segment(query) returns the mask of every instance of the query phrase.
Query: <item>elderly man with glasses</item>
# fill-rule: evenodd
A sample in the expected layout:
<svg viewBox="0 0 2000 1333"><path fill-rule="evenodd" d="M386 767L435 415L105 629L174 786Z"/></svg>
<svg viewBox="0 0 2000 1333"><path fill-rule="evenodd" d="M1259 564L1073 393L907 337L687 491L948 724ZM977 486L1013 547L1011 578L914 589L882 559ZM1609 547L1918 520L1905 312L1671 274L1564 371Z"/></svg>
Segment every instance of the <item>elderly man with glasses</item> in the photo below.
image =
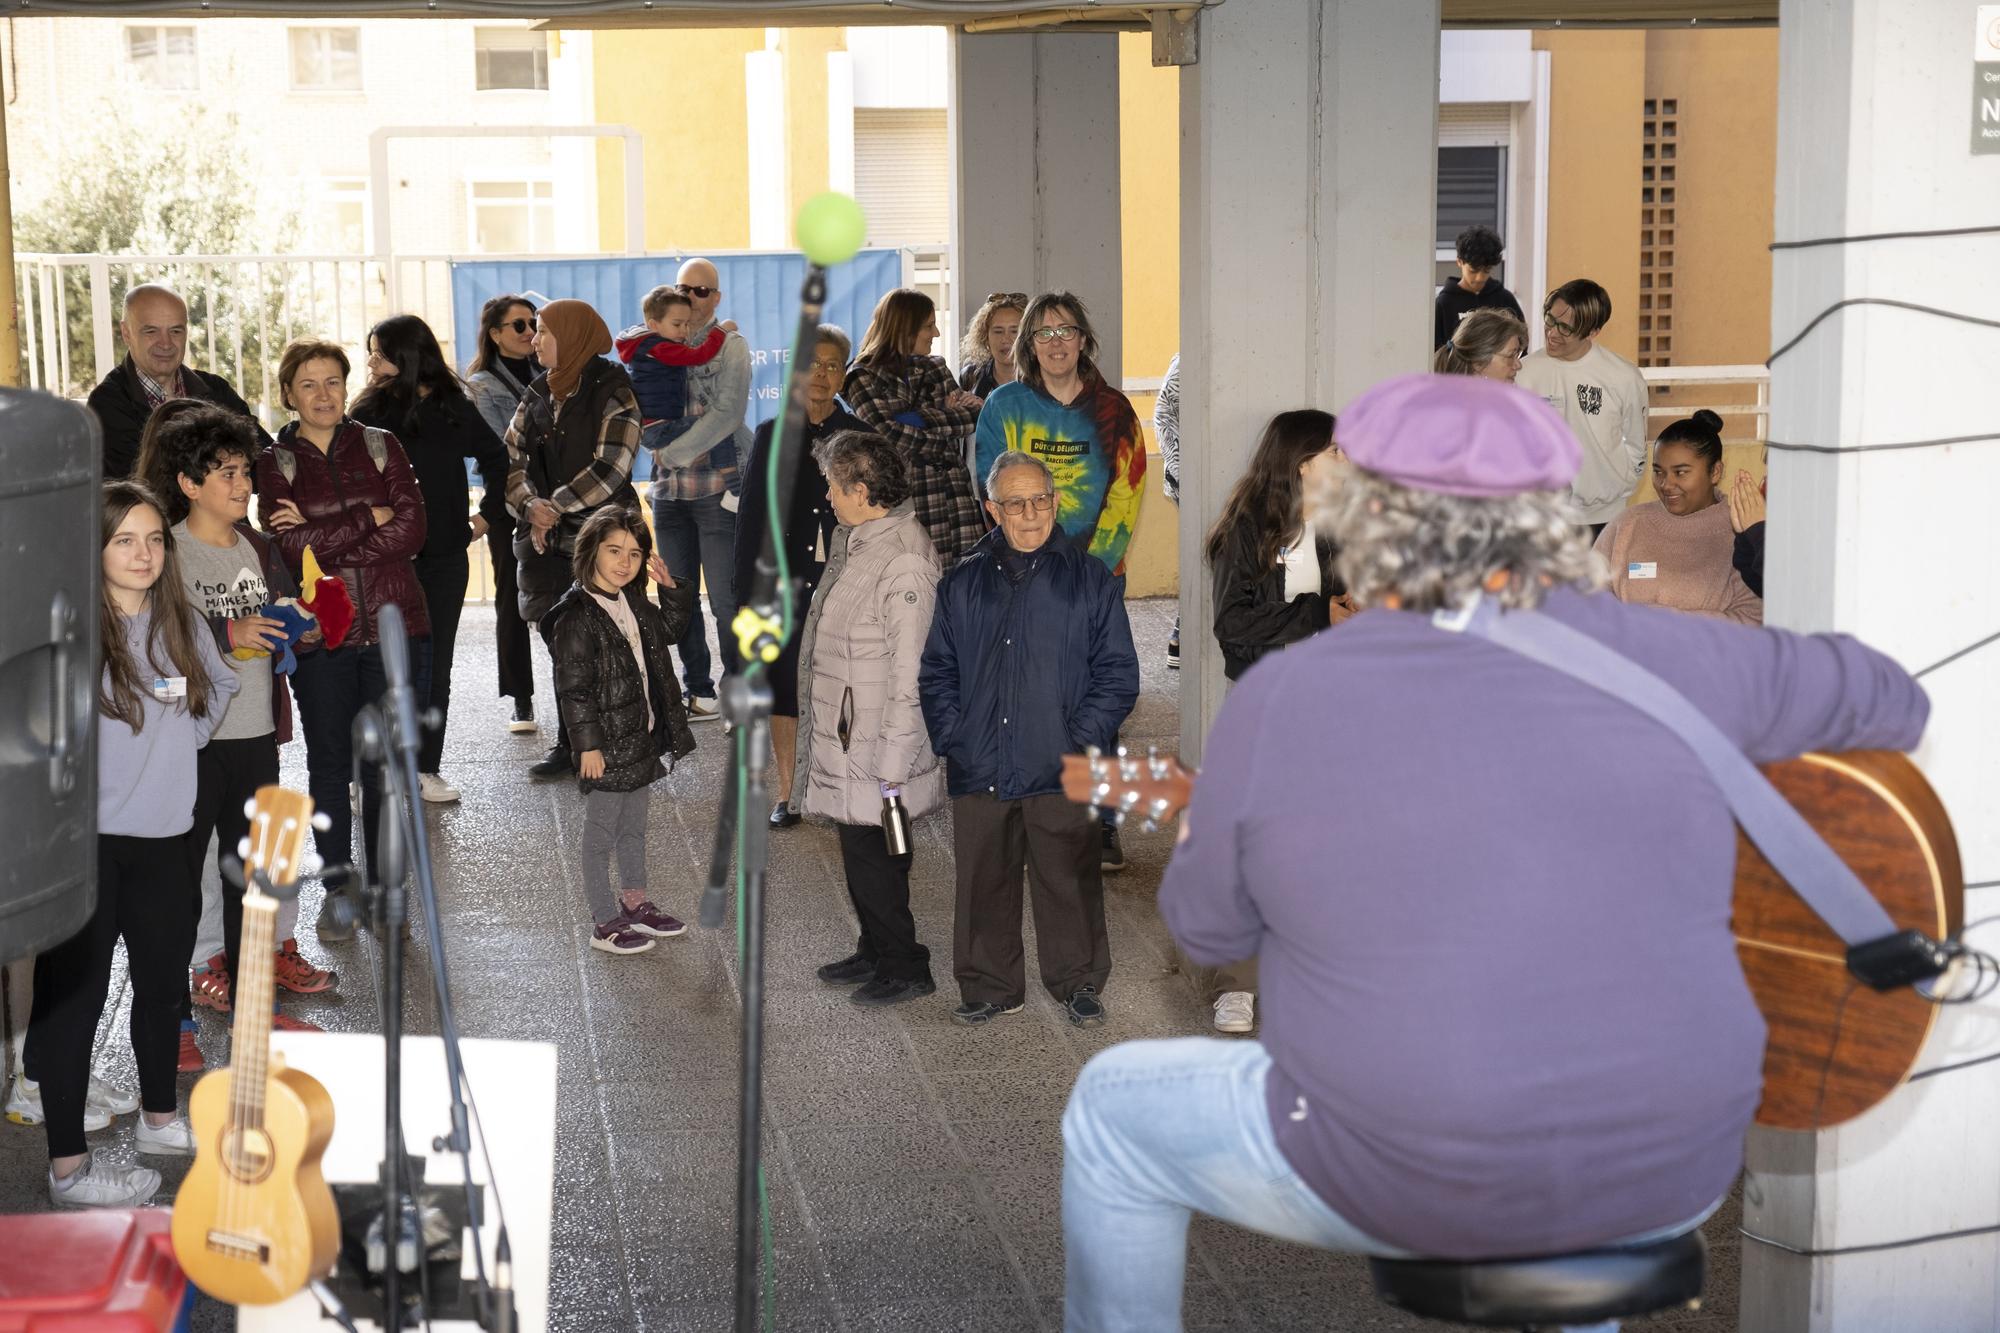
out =
<svg viewBox="0 0 2000 1333"><path fill-rule="evenodd" d="M1109 747L1138 697L1138 667L1123 599L1123 581L1073 541L1058 538L1059 489L1048 465L1030 451L1001 451L986 478L987 512L997 525L942 580L919 676L919 693L933 749L947 762L957 880L953 967L962 998L953 1020L975 1027L1022 1010L1026 987L1021 925L1023 873L1033 903L1041 982L1079 1027L1104 1021L1103 991L1110 969L1096 815L1062 796L1061 756L1090 746Z"/></svg>
<svg viewBox="0 0 2000 1333"><path fill-rule="evenodd" d="M1590 527L1593 538L1628 504L1646 464L1648 391L1643 375L1635 366L1596 341L1612 315L1611 299L1601 284L1579 278L1553 289L1543 305L1544 347L1524 359L1515 383L1542 397L1561 414L1582 448L1582 464L1568 491L1577 523Z"/></svg>

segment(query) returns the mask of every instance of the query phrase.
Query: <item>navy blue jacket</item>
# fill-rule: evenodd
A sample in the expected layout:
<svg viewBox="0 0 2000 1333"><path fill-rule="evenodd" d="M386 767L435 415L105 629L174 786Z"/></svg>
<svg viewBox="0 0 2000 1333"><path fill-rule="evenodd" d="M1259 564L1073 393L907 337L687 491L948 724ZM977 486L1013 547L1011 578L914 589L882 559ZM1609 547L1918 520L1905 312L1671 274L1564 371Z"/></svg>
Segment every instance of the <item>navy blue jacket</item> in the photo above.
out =
<svg viewBox="0 0 2000 1333"><path fill-rule="evenodd" d="M950 796L987 793L1008 801L1060 790L1061 757L1093 745L1109 750L1138 697L1139 672L1124 602L1124 579L1069 542L1053 539L1034 555L1033 569L1017 586L1003 572L998 557L1006 539L1000 529L988 532L938 584L936 607L919 674L919 693L932 747L947 763Z"/></svg>

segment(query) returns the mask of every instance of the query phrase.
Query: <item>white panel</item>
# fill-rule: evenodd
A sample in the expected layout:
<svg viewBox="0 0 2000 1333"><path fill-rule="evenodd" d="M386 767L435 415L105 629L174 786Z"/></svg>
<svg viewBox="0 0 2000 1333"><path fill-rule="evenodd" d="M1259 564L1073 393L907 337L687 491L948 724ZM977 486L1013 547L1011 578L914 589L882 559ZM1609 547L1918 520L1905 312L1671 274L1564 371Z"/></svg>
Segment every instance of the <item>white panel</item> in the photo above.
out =
<svg viewBox="0 0 2000 1333"><path fill-rule="evenodd" d="M745 54L745 88L747 109L750 224L750 242L752 249L784 249L792 245L788 198L789 175L786 127L785 60L782 50L768 49Z"/></svg>
<svg viewBox="0 0 2000 1333"><path fill-rule="evenodd" d="M854 64L854 105L860 108L944 108L947 103L949 72L948 29L934 27L848 27L846 43Z"/></svg>
<svg viewBox="0 0 2000 1333"><path fill-rule="evenodd" d="M833 191L852 194L855 187L854 99L854 68L851 54L845 50L827 53L827 113L828 153L827 168L828 188Z"/></svg>
<svg viewBox="0 0 2000 1333"><path fill-rule="evenodd" d="M1535 71L1531 35L1528 31L1450 31L1443 33L1440 48L1440 102L1527 102L1533 97Z"/></svg>

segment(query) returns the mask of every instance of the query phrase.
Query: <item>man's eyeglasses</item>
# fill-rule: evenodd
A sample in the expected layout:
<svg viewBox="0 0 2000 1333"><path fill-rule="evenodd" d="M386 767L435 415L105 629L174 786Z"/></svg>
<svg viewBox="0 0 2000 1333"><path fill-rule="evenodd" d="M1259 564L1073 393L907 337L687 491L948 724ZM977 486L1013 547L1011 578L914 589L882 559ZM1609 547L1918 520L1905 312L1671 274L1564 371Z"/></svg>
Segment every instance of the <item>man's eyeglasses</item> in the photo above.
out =
<svg viewBox="0 0 2000 1333"><path fill-rule="evenodd" d="M1581 335L1578 326L1560 320L1545 310L1542 317L1545 328L1553 330L1565 337L1576 337Z"/></svg>
<svg viewBox="0 0 2000 1333"><path fill-rule="evenodd" d="M525 318L516 318L509 321L503 321L501 327L511 328L517 334L526 334L533 326L533 320Z"/></svg>
<svg viewBox="0 0 2000 1333"><path fill-rule="evenodd" d="M1077 325L1041 326L1033 331L1032 338L1039 343L1046 344L1058 339L1064 342L1072 342L1078 339L1080 331Z"/></svg>
<svg viewBox="0 0 2000 1333"><path fill-rule="evenodd" d="M1028 294L1021 292L993 292L986 295L985 302L989 304L998 302L1003 303L1016 303L1025 307L1028 301Z"/></svg>
<svg viewBox="0 0 2000 1333"><path fill-rule="evenodd" d="M683 294L695 299L706 300L720 289L711 286L695 284L677 284L676 290Z"/></svg>
<svg viewBox="0 0 2000 1333"><path fill-rule="evenodd" d="M1018 518L1024 515L1031 505L1036 514L1050 512L1053 507L1055 497L1052 492L1043 492L1031 496L1010 498L995 502L1004 514L1010 517Z"/></svg>

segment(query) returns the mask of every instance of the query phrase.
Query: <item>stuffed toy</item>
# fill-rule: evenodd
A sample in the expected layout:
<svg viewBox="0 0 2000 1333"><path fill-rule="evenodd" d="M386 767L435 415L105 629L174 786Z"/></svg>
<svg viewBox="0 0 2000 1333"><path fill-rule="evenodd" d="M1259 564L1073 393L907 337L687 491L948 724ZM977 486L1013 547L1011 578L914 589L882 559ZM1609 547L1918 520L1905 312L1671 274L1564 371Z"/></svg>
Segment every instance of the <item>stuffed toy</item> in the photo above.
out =
<svg viewBox="0 0 2000 1333"><path fill-rule="evenodd" d="M318 623L311 610L293 598L283 598L267 604L259 611L260 615L279 622L283 627L285 638L277 650L278 658L274 668L279 675L293 674L297 664L293 646L318 629ZM247 646L232 648L231 657L241 660L272 656L272 652Z"/></svg>
<svg viewBox="0 0 2000 1333"><path fill-rule="evenodd" d="M355 610L345 584L339 577L324 575L312 549L308 545L303 554L300 605L316 619L324 637L324 646L329 649L336 649L343 643L355 620Z"/></svg>

